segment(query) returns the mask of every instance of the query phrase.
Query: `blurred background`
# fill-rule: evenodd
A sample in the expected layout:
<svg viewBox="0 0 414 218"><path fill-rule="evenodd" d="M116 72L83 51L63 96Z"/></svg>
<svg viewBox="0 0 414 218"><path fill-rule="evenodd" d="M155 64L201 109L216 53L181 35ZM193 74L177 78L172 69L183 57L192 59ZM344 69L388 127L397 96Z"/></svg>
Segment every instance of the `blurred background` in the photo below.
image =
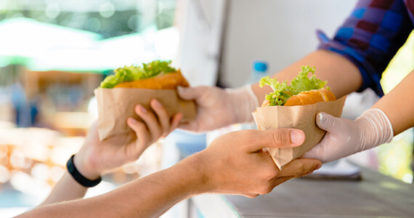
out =
<svg viewBox="0 0 414 218"><path fill-rule="evenodd" d="M317 48L318 43L315 31L320 28L331 37L337 28L351 12L356 0L315 0L311 2L304 0L279 1L265 0L251 1L245 0L19 0L1 0L0 5L0 216L8 217L24 211L40 203L63 173L66 160L81 147L89 125L98 117L93 91L105 77L115 68L127 65L136 65L156 59L171 59L176 67L180 67L192 85L216 85L222 87L236 87L256 81L262 76L276 72ZM88 197L110 190L127 181L171 165L181 158L205 148L208 141L225 132L245 127L236 125L201 135L190 135L177 131L165 139L150 147L139 161L120 168L107 175L103 184L88 191ZM351 161L412 184L413 131L409 130L401 134L390 144L350 157ZM386 70L382 82L386 93L414 68L414 38L412 33L409 39ZM350 95L343 115L348 118L355 118L378 100L371 90ZM185 207L184 202L163 216L178 218Z"/></svg>

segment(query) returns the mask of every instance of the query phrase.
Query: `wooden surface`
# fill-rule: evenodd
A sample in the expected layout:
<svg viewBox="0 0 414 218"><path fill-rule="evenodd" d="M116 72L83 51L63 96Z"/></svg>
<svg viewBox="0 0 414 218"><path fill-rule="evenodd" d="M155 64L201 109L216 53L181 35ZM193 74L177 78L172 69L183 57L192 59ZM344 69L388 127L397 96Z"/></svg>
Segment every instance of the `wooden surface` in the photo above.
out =
<svg viewBox="0 0 414 218"><path fill-rule="evenodd" d="M277 187L269 194L253 199L237 196L209 195L203 195L193 198L193 204L204 214L206 218L235 217L261 218L270 217L384 217L414 217L414 186L409 184L404 183L391 178L369 170L362 170L362 181L328 181L297 179L287 182Z"/></svg>

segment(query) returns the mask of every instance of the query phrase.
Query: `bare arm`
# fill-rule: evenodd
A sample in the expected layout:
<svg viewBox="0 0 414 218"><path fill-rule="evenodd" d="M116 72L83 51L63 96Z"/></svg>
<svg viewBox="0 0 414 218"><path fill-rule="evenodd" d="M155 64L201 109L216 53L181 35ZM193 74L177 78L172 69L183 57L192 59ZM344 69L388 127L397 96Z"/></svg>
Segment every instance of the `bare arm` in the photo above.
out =
<svg viewBox="0 0 414 218"><path fill-rule="evenodd" d="M266 95L272 91L270 87L266 87L260 88L258 83L249 86L244 86L237 89L222 89L214 87L203 86L186 88L182 88L178 90L181 98L188 100L195 100L197 104L197 116L195 120L187 124L180 125L180 128L186 129L192 131L200 132L212 130L236 123L253 122L251 114L263 101ZM274 77L281 81L286 81L290 82L294 77L296 77L302 66L307 65L316 67L316 73L318 78L328 81L329 86L338 98L357 90L362 84L362 77L357 67L350 61L341 55L325 50L319 50L311 53L307 56L274 75Z"/></svg>
<svg viewBox="0 0 414 218"><path fill-rule="evenodd" d="M197 185L201 186L202 181L199 181L199 171L192 167L195 164L191 163L187 164L187 162L194 162L194 157L176 166L130 183L114 191L104 195L88 199L71 201L65 203L53 204L38 208L26 214L29 217L157 217L177 202L194 194L202 190Z"/></svg>
<svg viewBox="0 0 414 218"><path fill-rule="evenodd" d="M40 217L44 218L53 217L158 217L176 203L193 195L206 192L239 194L251 197L270 192L274 187L292 178L305 175L320 167L321 163L317 160L303 159L294 160L279 171L269 154L263 151L263 147L272 147L285 148L298 146L303 143L305 137L303 131L291 129L280 129L267 131L249 130L230 133L217 139L205 150L186 159L172 167L135 181L107 194L92 198L47 205L28 212L20 217Z"/></svg>
<svg viewBox="0 0 414 218"><path fill-rule="evenodd" d="M53 203L66 201L76 199L83 198L87 190L88 189L78 184L67 171L65 173L59 181L55 186L52 191L49 195L44 202L43 202L38 206L42 206Z"/></svg>
<svg viewBox="0 0 414 218"><path fill-rule="evenodd" d="M344 57L331 51L323 50L318 50L311 53L302 59L289 66L273 76L275 78L281 81L291 81L297 74L301 67L301 66L308 65L316 67L316 76L322 80L326 80L334 93L338 98L357 90L362 85L362 78L358 69L355 65ZM258 98L259 104L263 101L267 93L271 92L270 87L259 88L258 82L252 86L253 91Z"/></svg>
<svg viewBox="0 0 414 218"><path fill-rule="evenodd" d="M143 122L137 121L131 118L128 120L128 124L136 133L138 141L125 146L120 146L116 143L110 140L100 141L98 137L97 126L93 124L89 131L85 143L75 156L74 163L76 167L82 175L91 180L96 179L106 171L116 168L128 162L136 160L146 148L164 134L166 135L171 131L177 127L182 115L178 114L170 118L163 106L156 106L153 99L151 104L155 114L151 112L141 112L139 105L136 109L137 114L143 119ZM71 200L82 198L88 189L77 183L67 171L55 186L47 198L40 206L43 206L48 204Z"/></svg>
<svg viewBox="0 0 414 218"><path fill-rule="evenodd" d="M405 79L388 94L379 100L373 107L381 109L385 113L389 119L393 127L394 135L396 135L405 130L409 128L414 126L414 93L413 89L414 81L414 71L412 71Z"/></svg>

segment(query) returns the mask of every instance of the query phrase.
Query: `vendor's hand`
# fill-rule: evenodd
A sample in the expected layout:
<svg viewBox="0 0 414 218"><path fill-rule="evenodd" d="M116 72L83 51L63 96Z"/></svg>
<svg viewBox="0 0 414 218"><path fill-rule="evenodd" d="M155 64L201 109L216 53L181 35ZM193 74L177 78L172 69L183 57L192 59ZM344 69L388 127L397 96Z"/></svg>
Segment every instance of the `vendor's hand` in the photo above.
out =
<svg viewBox="0 0 414 218"><path fill-rule="evenodd" d="M161 137L168 135L173 130L177 127L183 116L179 113L170 118L165 109L156 99L151 101L151 107L155 113L147 110L140 105L136 106L135 110L137 114L144 121L141 122L129 117L127 121L128 126L134 130L137 136L137 141L125 146L121 146L111 142L111 140L100 141L98 137L97 127L96 123L92 125L88 133L85 143L78 153L75 156L75 165L82 174L88 178L91 179L97 178L107 171L119 167L128 162L137 160L147 147L155 142Z"/></svg>
<svg viewBox="0 0 414 218"><path fill-rule="evenodd" d="M370 109L355 120L350 120L334 117L326 113L319 113L317 116L317 125L322 129L327 131L327 132L322 141L303 156L307 158L314 158L326 162L336 160L361 151L366 150L379 145L390 141L393 136L393 130L390 122L385 114L380 109Z"/></svg>
<svg viewBox="0 0 414 218"><path fill-rule="evenodd" d="M298 146L304 142L305 136L303 131L294 129L262 130L246 130L229 133L214 140L208 148L194 156L198 162L197 166L202 174L204 179L200 183L203 187L200 192L215 192L222 193L239 194L251 197L255 197L260 194L265 194L270 192L276 186L292 178L303 176L312 172L321 166L321 162L317 160L307 159L297 159L284 166L281 171L277 168L270 155L267 151L263 151L264 148L290 148Z"/></svg>
<svg viewBox="0 0 414 218"><path fill-rule="evenodd" d="M188 100L195 100L197 104L198 108L197 116L195 120L188 124L179 125L179 128L196 132L200 132L212 130L236 123L248 122L252 121L252 117L251 113L258 107L258 101L251 89L249 85L238 89L223 89L215 87L203 86L198 87L186 88L179 87L178 92L181 98Z"/></svg>

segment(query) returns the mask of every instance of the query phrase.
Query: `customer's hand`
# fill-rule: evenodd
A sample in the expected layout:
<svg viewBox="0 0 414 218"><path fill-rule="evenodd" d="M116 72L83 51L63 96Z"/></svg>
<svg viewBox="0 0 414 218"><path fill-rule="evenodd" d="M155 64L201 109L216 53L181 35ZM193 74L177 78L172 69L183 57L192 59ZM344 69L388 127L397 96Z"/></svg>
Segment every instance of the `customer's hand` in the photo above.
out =
<svg viewBox="0 0 414 218"><path fill-rule="evenodd" d="M215 87L203 86L198 87L186 88L179 87L178 92L181 98L188 100L195 100L198 107L197 117L194 121L188 124L180 125L179 128L196 132L200 132L212 130L236 123L240 123L252 121L252 117L251 113L258 107L258 101L251 89L249 85L238 89L223 89Z"/></svg>
<svg viewBox="0 0 414 218"><path fill-rule="evenodd" d="M350 120L334 117L326 113L319 113L317 117L317 125L322 129L327 131L327 132L322 141L312 149L303 156L305 157L318 159L324 162L332 161L361 151L366 150L384 143L391 141L393 134L393 130L390 122L387 116L380 109L370 109L355 120Z"/></svg>
<svg viewBox="0 0 414 218"><path fill-rule="evenodd" d="M268 193L276 186L292 178L303 176L312 172L321 166L321 162L317 160L307 159L298 159L293 161L287 165L280 171L275 164L267 151L263 151L266 147L277 148L289 148L298 146L304 142L305 136L303 131L294 129L262 130L246 130L229 133L214 140L210 146L205 150L193 156L197 161L194 167L199 167L198 172L202 173L204 179L199 183L202 185L201 192L215 192L222 193L239 194L251 197Z"/></svg>
<svg viewBox="0 0 414 218"><path fill-rule="evenodd" d="M100 141L98 137L97 126L95 122L90 129L84 145L75 156L75 165L83 175L90 179L97 178L107 171L121 166L126 163L138 159L147 147L155 142L161 137L168 135L173 130L177 127L183 116L179 113L170 118L165 109L156 99L151 101L151 107L155 113L155 114L147 110L140 105L136 106L135 110L138 116L140 116L143 121L138 121L132 118L128 119L127 123L135 132L137 136L137 141L125 146L121 146L112 142L110 140Z"/></svg>

